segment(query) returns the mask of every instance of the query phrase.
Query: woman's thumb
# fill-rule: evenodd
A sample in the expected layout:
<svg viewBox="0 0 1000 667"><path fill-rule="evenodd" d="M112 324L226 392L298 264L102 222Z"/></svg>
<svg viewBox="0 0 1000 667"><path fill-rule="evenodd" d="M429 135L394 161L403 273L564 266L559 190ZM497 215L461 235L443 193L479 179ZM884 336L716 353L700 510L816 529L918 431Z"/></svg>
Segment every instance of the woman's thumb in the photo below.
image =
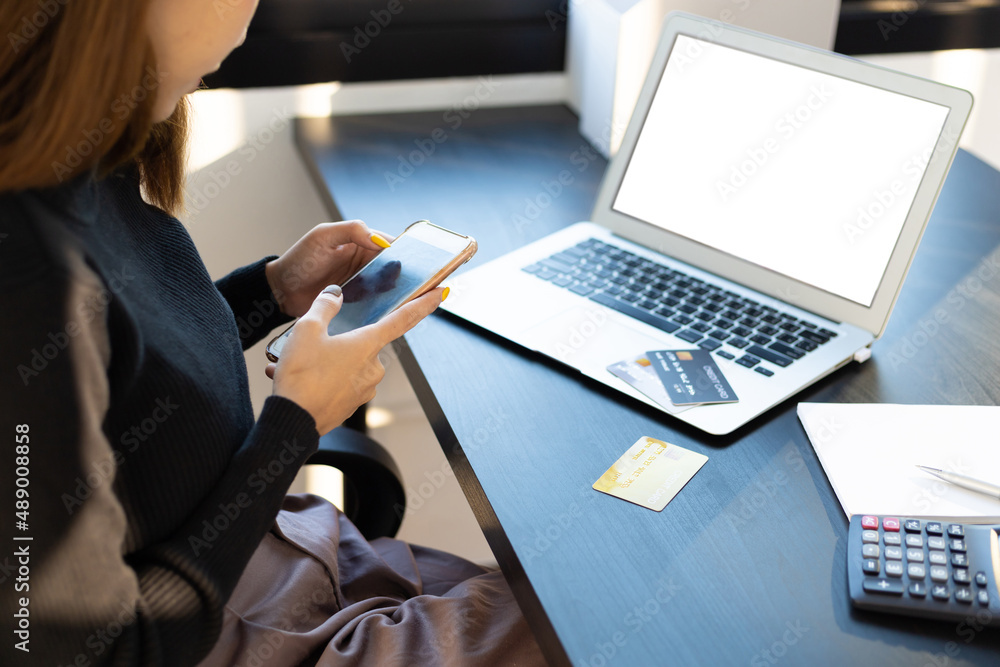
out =
<svg viewBox="0 0 1000 667"><path fill-rule="evenodd" d="M339 312L343 303L342 290L338 285L330 285L322 290L314 300L308 312L304 315L302 319L310 319L320 322L324 327L328 326L330 322Z"/></svg>

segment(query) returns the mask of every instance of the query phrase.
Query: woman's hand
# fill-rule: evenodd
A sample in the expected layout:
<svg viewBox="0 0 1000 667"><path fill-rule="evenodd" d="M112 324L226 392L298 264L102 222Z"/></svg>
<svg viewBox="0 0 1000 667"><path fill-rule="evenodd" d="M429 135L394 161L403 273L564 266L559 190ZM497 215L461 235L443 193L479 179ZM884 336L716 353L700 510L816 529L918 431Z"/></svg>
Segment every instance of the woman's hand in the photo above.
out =
<svg viewBox="0 0 1000 667"><path fill-rule="evenodd" d="M321 290L330 284L341 285L390 243L385 236L370 230L360 219L337 223L325 223L318 225L307 233L279 258L268 263L265 268L266 277L273 293L283 313L298 318L308 311Z"/></svg>
<svg viewBox="0 0 1000 667"><path fill-rule="evenodd" d="M374 398L376 386L383 377L385 370L378 356L382 348L411 329L425 317L435 310L446 295L444 289L437 288L407 303L378 322L346 333L330 336L327 331L330 322L340 310L343 302L340 287L332 286L319 294L308 310L296 323L285 344L279 362L267 365L266 374L274 380L273 393L296 402L314 417L318 432L322 435L337 427L359 407Z"/></svg>

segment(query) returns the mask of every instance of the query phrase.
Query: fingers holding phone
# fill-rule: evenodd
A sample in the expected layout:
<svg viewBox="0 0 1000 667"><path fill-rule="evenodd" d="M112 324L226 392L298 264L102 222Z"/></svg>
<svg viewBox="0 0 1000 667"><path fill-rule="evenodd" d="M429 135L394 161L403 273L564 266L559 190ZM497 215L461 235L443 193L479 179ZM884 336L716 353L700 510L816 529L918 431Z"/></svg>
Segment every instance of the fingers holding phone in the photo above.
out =
<svg viewBox="0 0 1000 667"><path fill-rule="evenodd" d="M295 401L315 418L318 433L323 434L338 426L360 406L374 398L377 384L383 379L385 370L378 356L383 347L408 331L433 311L442 300L443 289L436 289L410 302L379 322L357 330L330 336L327 324L336 317L344 303L340 287L334 286L323 291L290 334L278 364L269 366L274 382L273 393Z"/></svg>

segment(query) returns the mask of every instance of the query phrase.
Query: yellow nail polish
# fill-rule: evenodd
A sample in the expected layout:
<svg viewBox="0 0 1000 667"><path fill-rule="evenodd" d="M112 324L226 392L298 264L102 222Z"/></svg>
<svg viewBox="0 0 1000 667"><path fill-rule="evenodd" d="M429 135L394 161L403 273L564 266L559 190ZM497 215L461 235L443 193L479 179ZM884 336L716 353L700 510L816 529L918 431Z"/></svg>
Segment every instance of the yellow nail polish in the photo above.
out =
<svg viewBox="0 0 1000 667"><path fill-rule="evenodd" d="M445 287L441 295L441 301L443 302L448 296L450 292L450 287Z"/></svg>
<svg viewBox="0 0 1000 667"><path fill-rule="evenodd" d="M377 245L382 248L389 248L390 246L389 242L377 233L372 233L370 237L373 242Z"/></svg>

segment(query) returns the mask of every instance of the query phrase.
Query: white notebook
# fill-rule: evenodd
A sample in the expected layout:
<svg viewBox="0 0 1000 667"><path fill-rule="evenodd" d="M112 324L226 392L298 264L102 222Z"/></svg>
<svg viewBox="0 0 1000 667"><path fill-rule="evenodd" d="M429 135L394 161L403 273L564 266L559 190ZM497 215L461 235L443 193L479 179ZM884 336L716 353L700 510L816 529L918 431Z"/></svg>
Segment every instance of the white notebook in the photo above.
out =
<svg viewBox="0 0 1000 667"><path fill-rule="evenodd" d="M798 416L848 518L856 513L921 518L946 518L965 523L1000 523L1000 501L950 484L918 469L917 464L968 475L1000 485L1000 406L975 406L799 403Z"/></svg>

